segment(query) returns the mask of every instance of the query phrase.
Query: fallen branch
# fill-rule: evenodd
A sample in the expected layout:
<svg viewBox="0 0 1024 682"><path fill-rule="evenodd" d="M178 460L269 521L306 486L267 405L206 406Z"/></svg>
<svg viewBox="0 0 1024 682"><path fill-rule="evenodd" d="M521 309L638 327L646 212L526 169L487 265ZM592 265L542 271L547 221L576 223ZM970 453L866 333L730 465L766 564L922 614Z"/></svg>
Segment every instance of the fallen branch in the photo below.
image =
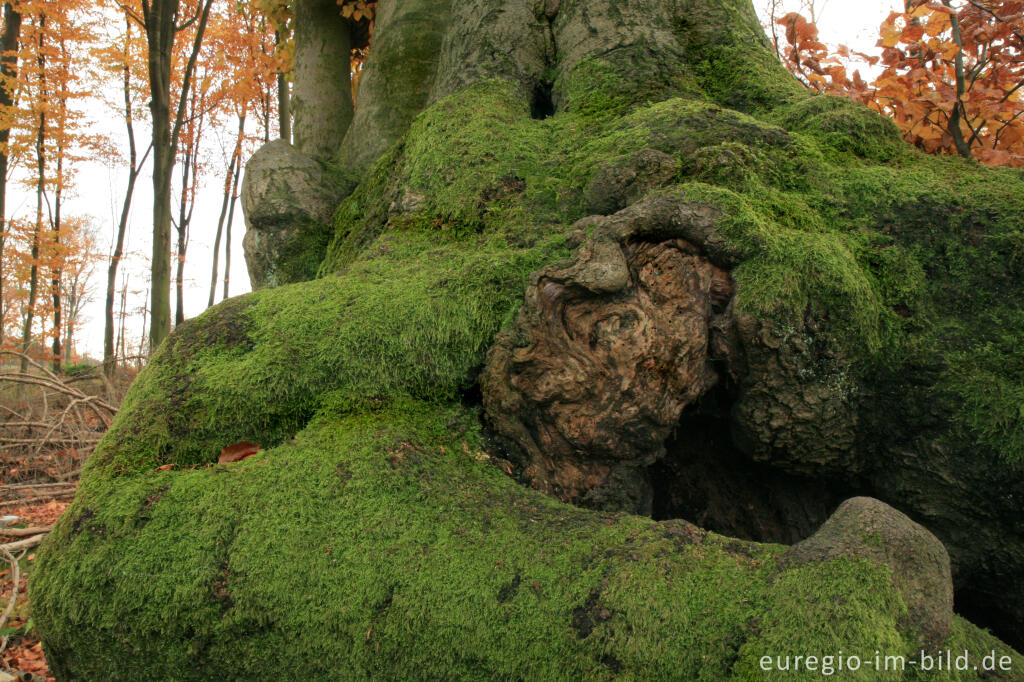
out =
<svg viewBox="0 0 1024 682"><path fill-rule="evenodd" d="M4 501L0 502L0 507L21 506L29 503L47 501L75 495L75 488L69 489L70 490L53 492L45 495L23 498L15 500Z"/></svg>
<svg viewBox="0 0 1024 682"><path fill-rule="evenodd" d="M60 487L67 487L69 484L61 482L56 482L52 483L19 484L0 485L0 491L5 491L25 489Z"/></svg>
<svg viewBox="0 0 1024 682"><path fill-rule="evenodd" d="M47 533L52 530L52 525L48 526L39 526L23 528L8 528L0 529L0 535L3 535L13 537L29 537Z"/></svg>
<svg viewBox="0 0 1024 682"><path fill-rule="evenodd" d="M0 630L5 625L13 611L17 600L20 577L20 568L19 561L22 555L15 557L11 552L10 545L0 545L0 552L12 567L13 586L11 595L7 606L2 614L0 614ZM3 636L0 640L0 655L5 650L9 641L9 636Z"/></svg>
<svg viewBox="0 0 1024 682"><path fill-rule="evenodd" d="M4 544L0 544L0 552L13 553L11 552L26 550L38 546L46 536L46 532L26 539Z"/></svg>

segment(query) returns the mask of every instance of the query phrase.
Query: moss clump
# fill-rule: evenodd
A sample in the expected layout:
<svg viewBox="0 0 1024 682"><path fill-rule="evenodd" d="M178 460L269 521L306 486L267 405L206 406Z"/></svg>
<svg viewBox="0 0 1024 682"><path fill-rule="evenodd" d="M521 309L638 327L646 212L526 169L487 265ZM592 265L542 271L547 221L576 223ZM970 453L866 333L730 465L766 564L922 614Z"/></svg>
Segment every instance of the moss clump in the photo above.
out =
<svg viewBox="0 0 1024 682"><path fill-rule="evenodd" d="M262 291L228 302L187 323L159 350L131 393L106 439L90 460L90 467L112 467L114 472L136 472L171 463L184 467L214 461L223 447L246 439L268 447L285 441L301 429L326 398L355 405L407 395L438 401L454 399L460 389L469 388L495 333L510 320L518 306L530 272L565 253L558 234L527 248L513 249L493 235L451 243L418 233L397 233L377 241L373 251L344 273L301 285Z"/></svg>
<svg viewBox="0 0 1024 682"><path fill-rule="evenodd" d="M567 679L592 678L697 679L755 678L759 657L765 654L884 648L902 654L910 646L898 626L905 609L882 566L842 561L775 574L780 547L734 542L679 523L580 511L520 487L485 460L473 412L402 399L380 409L343 415L328 407L291 440L243 462L188 471L146 473L84 490L53 532L37 567L32 597L50 656L80 679L161 680L256 679L272 668L292 679L478 679ZM116 662L99 653L118 651Z"/></svg>
<svg viewBox="0 0 1024 682"><path fill-rule="evenodd" d="M843 162L856 164L856 158L878 162L887 162L905 154L906 147L895 124L889 119L848 99L824 95L802 99L774 111L770 117L786 129L805 132L812 137L827 150L844 154Z"/></svg>

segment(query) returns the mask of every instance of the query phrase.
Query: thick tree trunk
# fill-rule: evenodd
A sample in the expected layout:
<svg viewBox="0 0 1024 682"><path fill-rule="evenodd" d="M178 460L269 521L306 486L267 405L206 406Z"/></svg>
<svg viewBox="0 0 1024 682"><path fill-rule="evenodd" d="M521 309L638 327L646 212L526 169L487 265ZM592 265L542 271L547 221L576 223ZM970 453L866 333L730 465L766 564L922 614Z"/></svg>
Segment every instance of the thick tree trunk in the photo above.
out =
<svg viewBox="0 0 1024 682"><path fill-rule="evenodd" d="M338 155L341 166L357 172L367 167L405 132L412 119L424 106L428 99L441 45L450 22L450 7L453 0L410 0L402 2L381 2L378 8L373 46L359 81L358 98L359 105ZM296 119L296 138L299 134L299 123ZM298 24L297 31L304 29Z"/></svg>
<svg viewBox="0 0 1024 682"><path fill-rule="evenodd" d="M136 383L117 421L94 453L75 501L39 553L31 586L34 616L58 679L252 679L274 666L302 679L763 679L765 655L808 656L802 647L915 656L922 648L1009 654L1009 647L953 614L951 556L959 600L1009 638L1024 624L1023 431L1018 424L1024 284L1019 245L1024 178L923 155L903 144L894 125L859 104L808 93L778 63L748 0L383 0L354 116L333 164L322 165L278 140L255 160L283 159L247 176L251 208L272 214L258 238L292 226L322 173L351 175L356 189L330 214L327 255L301 238L280 241L275 267L301 255L305 278L226 301L174 332ZM218 452L244 441L262 446L250 461L217 465ZM854 498L808 539L842 500L867 493L898 506L946 543L879 501ZM146 580L111 580L111 567Z"/></svg>
<svg viewBox="0 0 1024 682"><path fill-rule="evenodd" d="M353 109L349 69L352 44L348 23L340 15L336 0L297 0L295 8L295 82L293 100L296 148L313 158L330 159L338 149L351 121ZM280 113L283 125L287 111L287 98L281 97L286 109ZM287 85L279 82L279 93L287 93ZM289 139L285 134L282 126L282 138Z"/></svg>

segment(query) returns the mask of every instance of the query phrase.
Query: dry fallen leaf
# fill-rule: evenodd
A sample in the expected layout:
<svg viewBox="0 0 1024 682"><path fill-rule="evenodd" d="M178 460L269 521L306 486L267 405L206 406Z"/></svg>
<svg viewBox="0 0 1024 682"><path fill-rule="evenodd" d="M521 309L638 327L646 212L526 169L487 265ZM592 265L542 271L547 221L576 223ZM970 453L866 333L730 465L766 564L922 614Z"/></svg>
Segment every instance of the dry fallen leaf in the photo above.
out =
<svg viewBox="0 0 1024 682"><path fill-rule="evenodd" d="M174 468L174 464L166 464L159 467L157 467L156 471L160 472L162 471L166 471L170 470Z"/></svg>
<svg viewBox="0 0 1024 682"><path fill-rule="evenodd" d="M225 447L221 452L218 462L219 464L234 463L255 455L260 449L260 445L247 441L241 441L241 442Z"/></svg>

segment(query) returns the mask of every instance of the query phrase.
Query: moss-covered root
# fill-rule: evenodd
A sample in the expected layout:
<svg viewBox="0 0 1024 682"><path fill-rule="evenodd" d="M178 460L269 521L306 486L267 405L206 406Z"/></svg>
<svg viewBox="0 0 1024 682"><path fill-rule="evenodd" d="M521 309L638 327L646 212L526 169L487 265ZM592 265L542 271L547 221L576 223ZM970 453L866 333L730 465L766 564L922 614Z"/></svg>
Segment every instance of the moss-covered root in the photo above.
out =
<svg viewBox="0 0 1024 682"><path fill-rule="evenodd" d="M482 455L473 411L401 401L379 413L343 417L325 412L296 438L240 463L95 481L57 525L40 554L30 591L48 657L61 680L123 680L362 679L693 680L792 679L793 673L765 673L764 656L912 654L900 625L907 611L886 567L863 560L839 559L778 572L777 558L783 548L728 540L687 524L581 511L518 487ZM1024 659L958 620L950 646L997 650L1021 669ZM871 679L901 679L895 672Z"/></svg>

